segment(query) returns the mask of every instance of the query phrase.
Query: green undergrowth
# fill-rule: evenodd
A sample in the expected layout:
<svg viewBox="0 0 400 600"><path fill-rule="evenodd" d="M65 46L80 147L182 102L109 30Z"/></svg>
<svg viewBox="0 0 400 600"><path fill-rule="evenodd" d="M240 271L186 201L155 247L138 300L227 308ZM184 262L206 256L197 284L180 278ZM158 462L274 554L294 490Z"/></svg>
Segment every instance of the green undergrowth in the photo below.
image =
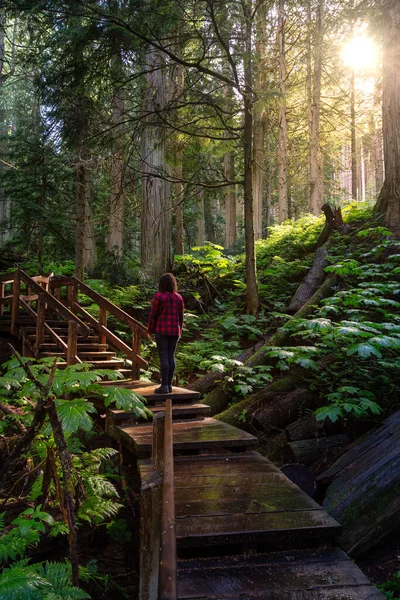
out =
<svg viewBox="0 0 400 600"><path fill-rule="evenodd" d="M83 529L93 532L102 528L111 536L117 534L120 538L121 521L119 514L124 502L120 480L116 449L94 446L94 438L98 434L93 416L97 413L92 400L102 398L105 405L133 411L138 416L146 417L148 412L140 397L130 390L116 387L102 387L99 382L105 378L115 378L115 371L89 371L87 365L81 364L54 371L53 359L34 360L23 358L14 358L3 365L0 377L0 400L1 404L0 437L7 442L0 445L1 465L9 458L17 441L37 422L41 423L19 454L8 466L7 476L0 481L0 597L9 600L77 600L91 597L83 588L73 585L67 549L59 562L38 560L35 554L40 544L66 546L70 531L70 521L65 511L63 483L66 457L61 451L60 440L64 440L70 463L70 489L73 494L78 538ZM105 587L107 577L97 572L96 564L92 563L80 567L80 581L84 588L95 580L100 587ZM50 405L54 406L61 430L57 430L50 416ZM44 421L37 421L40 407L44 403L46 412Z"/></svg>

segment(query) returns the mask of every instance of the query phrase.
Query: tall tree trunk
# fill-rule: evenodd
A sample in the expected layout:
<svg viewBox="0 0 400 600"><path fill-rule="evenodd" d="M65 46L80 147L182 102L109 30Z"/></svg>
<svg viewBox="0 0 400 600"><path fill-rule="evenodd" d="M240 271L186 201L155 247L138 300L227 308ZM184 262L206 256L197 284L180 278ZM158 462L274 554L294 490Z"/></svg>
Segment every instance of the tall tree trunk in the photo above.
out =
<svg viewBox="0 0 400 600"><path fill-rule="evenodd" d="M85 247L84 268L89 276L93 276L97 261L97 255L94 220L92 201L92 189L89 181L87 181L85 192Z"/></svg>
<svg viewBox="0 0 400 600"><path fill-rule="evenodd" d="M88 224L90 217L90 185L88 167L88 151L86 146L89 129L89 115L88 100L85 94L85 64L84 49L81 38L75 33L82 30L82 6L79 0L73 0L71 8L70 29L74 31L75 38L71 50L73 54L73 116L70 125L70 142L75 151L75 265L75 275L80 279L84 278L85 267L93 270L94 253L87 257L87 248L94 239L88 240L89 229Z"/></svg>
<svg viewBox="0 0 400 600"><path fill-rule="evenodd" d="M255 241L254 230L254 208L252 184L252 166L253 154L252 150L253 132L253 93L252 88L253 84L252 77L252 4L251 0L243 0L242 4L244 20L244 36L245 40L244 55L244 72L245 88L243 92L244 116L243 146L244 156L244 213L245 235L246 269L246 295L247 313L255 315L259 307L258 287L256 269Z"/></svg>
<svg viewBox="0 0 400 600"><path fill-rule="evenodd" d="M350 84L351 86L350 102L351 116L351 124L350 122L351 130L351 181L352 199L357 201L357 171L358 167L357 154L356 127L355 93L355 75L354 68L352 68Z"/></svg>
<svg viewBox="0 0 400 600"><path fill-rule="evenodd" d="M124 90L118 77L111 103L112 137L111 187L110 200L110 207L109 228L107 242L107 250L122 258L123 252L124 222L125 205L124 182L125 166L123 156L124 138L125 128L123 123L125 108ZM113 56L113 70L115 74L122 73L122 59L119 53Z"/></svg>
<svg viewBox="0 0 400 600"><path fill-rule="evenodd" d="M142 265L147 274L156 277L160 276L164 272L170 270L171 262L171 213L169 187L168 183L164 178L166 174L166 169L164 129L157 117L157 113L166 107L166 83L164 55L159 51L148 47L145 57L146 83L143 93L143 115L144 125L142 133L141 161L142 179L142 217L141 240L141 259Z"/></svg>
<svg viewBox="0 0 400 600"><path fill-rule="evenodd" d="M278 218L279 222L284 222L288 217L288 183L287 179L288 169L288 136L286 106L286 60L285 37L285 17L284 0L280 0L279 4L278 27L279 68L279 87L281 95L280 101L279 120L278 164Z"/></svg>
<svg viewBox="0 0 400 600"><path fill-rule="evenodd" d="M267 8L265 3L259 7L256 18L256 55L257 59L256 68L256 77L255 90L257 98L253 110L254 117L253 138L253 176L254 218L255 240L262 239L263 211L263 200L265 181L265 149L266 117L265 96L266 80L265 73L266 37L266 22Z"/></svg>
<svg viewBox="0 0 400 600"><path fill-rule="evenodd" d="M313 88L312 93L311 118L309 171L310 175L309 204L309 211L314 214L319 214L321 210L322 198L322 191L319 155L319 138L320 116L321 79L322 71L322 54L323 36L324 14L324 0L318 0L316 14L314 53Z"/></svg>
<svg viewBox="0 0 400 600"><path fill-rule="evenodd" d="M237 217L236 194L235 186L231 185L224 188L225 230L225 248L231 248L236 241L237 237ZM235 173L234 156L232 151L227 151L223 157L223 167L224 177L226 181L233 181L235 178ZM226 107L228 111L233 108L233 91L231 86L225 85L223 88L223 93L226 99ZM229 77L229 64L227 59L224 59L223 64L224 73ZM229 137L230 133L229 130L225 130L225 137Z"/></svg>
<svg viewBox="0 0 400 600"><path fill-rule="evenodd" d="M232 185L225 188L225 248L231 248L237 239L236 228L236 222L237 218L236 213L236 195L235 186ZM234 158L232 153L226 153L224 156L224 176L226 180L231 181L233 180L235 175L234 168Z"/></svg>
<svg viewBox="0 0 400 600"><path fill-rule="evenodd" d="M384 19L383 60L383 112L383 133L385 178L384 189L386 213L385 218L386 224L396 235L400 237L400 3L396 0L385 0L383 14Z"/></svg>
<svg viewBox="0 0 400 600"><path fill-rule="evenodd" d="M6 31L6 19L4 11L0 8L0 143L5 147L4 141L7 135L7 130L5 100L3 96L4 92L4 85L7 79L14 73L15 67L14 56L17 27L17 22L14 23L12 39L11 60L8 65L8 69L6 73L5 37ZM5 190L0 185L0 246L11 237L11 200L7 196ZM7 166L0 162L0 173ZM6 158L3 153L2 159Z"/></svg>
<svg viewBox="0 0 400 600"><path fill-rule="evenodd" d="M196 246L203 246L205 242L205 210L204 195L203 191L200 187L196 194L197 213L196 228Z"/></svg>
<svg viewBox="0 0 400 600"><path fill-rule="evenodd" d="M182 169L183 159L183 152L182 145L177 135L175 141L175 168L174 173L176 181L175 186L175 253L179 255L184 255L184 224L183 211L184 189L182 178L183 173ZM185 73L184 68L180 63L175 66L176 72L176 102L179 103L182 99L184 91L184 79Z"/></svg>

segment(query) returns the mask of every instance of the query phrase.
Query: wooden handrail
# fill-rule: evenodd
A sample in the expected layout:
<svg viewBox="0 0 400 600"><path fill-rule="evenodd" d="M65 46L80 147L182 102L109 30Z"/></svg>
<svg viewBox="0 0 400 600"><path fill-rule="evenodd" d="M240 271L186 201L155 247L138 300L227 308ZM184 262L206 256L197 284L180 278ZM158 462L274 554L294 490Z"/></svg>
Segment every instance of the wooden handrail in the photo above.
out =
<svg viewBox="0 0 400 600"><path fill-rule="evenodd" d="M77 312L84 315L85 319L92 325L94 329L106 337L110 342L114 346L119 350L125 353L128 358L133 361L136 361L140 367L147 369L148 363L139 355L131 350L127 344L126 344L110 330L99 323L92 315L76 302L72 303L72 309Z"/></svg>
<svg viewBox="0 0 400 600"><path fill-rule="evenodd" d="M176 600L177 596L176 575L177 577L177 565L175 523L174 479L173 444L172 413L172 402L170 398L166 400L164 443L164 458L162 492L161 523L160 571L159 572L159 600Z"/></svg>
<svg viewBox="0 0 400 600"><path fill-rule="evenodd" d="M147 329L144 325L100 294L92 289L76 277L69 278L76 283L78 289L84 294L97 303L100 307L104 307L108 312L114 316L120 321L131 328L134 331L138 331L147 336Z"/></svg>
<svg viewBox="0 0 400 600"><path fill-rule="evenodd" d="M22 270L19 270L20 279L26 283L29 287L33 289L44 298L46 303L53 309L67 322L73 321L77 323L78 328L85 337L89 336L90 328L85 323L51 294L44 289Z"/></svg>

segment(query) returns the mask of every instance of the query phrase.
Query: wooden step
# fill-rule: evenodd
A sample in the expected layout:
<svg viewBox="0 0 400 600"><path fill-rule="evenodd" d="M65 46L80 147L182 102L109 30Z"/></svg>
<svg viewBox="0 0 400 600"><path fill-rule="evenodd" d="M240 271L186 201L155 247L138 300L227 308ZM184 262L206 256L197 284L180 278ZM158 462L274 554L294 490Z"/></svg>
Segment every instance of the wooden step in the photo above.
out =
<svg viewBox="0 0 400 600"><path fill-rule="evenodd" d="M92 367L93 370L100 369L109 369L116 370L120 369L124 362L123 360L116 359L112 359L108 361L106 360L102 361L94 360L89 363ZM66 362L61 362L57 364L57 368L63 369L67 366Z"/></svg>
<svg viewBox="0 0 400 600"><path fill-rule="evenodd" d="M116 353L114 352L103 351L99 352L81 352L78 347L78 351L77 353L79 357L84 362L90 362L102 360L107 361L116 357ZM44 352L40 349L40 355L43 357L59 356L64 354L60 350L52 352Z"/></svg>
<svg viewBox="0 0 400 600"><path fill-rule="evenodd" d="M106 422L106 433L112 437L117 438L115 427L123 427L135 424L142 421L146 421L146 419L137 417L133 411L127 411L114 409L110 409L107 411ZM199 403L194 403L192 404L174 404L172 408L172 419L177 420L194 419L209 416L211 411L210 407L207 405ZM165 411L165 405L158 405L149 407L152 413L155 414ZM150 416L148 420L152 420Z"/></svg>
<svg viewBox="0 0 400 600"><path fill-rule="evenodd" d="M250 447L258 446L258 441L255 436L220 421L210 418L203 419L205 420L174 423L173 428L174 452L196 451L207 450L217 452L223 449L233 449L244 450ZM118 428L120 442L139 458L144 458L150 455L152 444L152 425L139 425Z"/></svg>
<svg viewBox="0 0 400 600"><path fill-rule="evenodd" d="M156 394L155 391L160 385L150 381L142 380L122 379L124 380L110 381L104 381L100 384L104 386L111 385L131 389L139 395L145 398L148 404L151 405L157 404L162 400L169 398L171 398L173 402L179 402L194 401L200 398L200 393L198 392L175 386L172 387L172 392L168 394ZM132 373L131 370L118 369L120 373L124 373L125 370L131 377Z"/></svg>
<svg viewBox="0 0 400 600"><path fill-rule="evenodd" d="M90 343L78 343L78 354L80 351L93 352L100 352L107 351L108 346L106 344ZM40 351L47 352L56 352L60 350L56 343L45 343L40 346ZM34 338L31 340L34 341Z"/></svg>
<svg viewBox="0 0 400 600"><path fill-rule="evenodd" d="M251 557L237 556L204 558L178 561L177 582L178 600L248 600L383 600L383 595L370 583L368 579L340 548L324 548L315 550L297 550L256 555Z"/></svg>
<svg viewBox="0 0 400 600"><path fill-rule="evenodd" d="M257 544L271 548L281 548L299 545L331 542L334 533L340 530L339 524L327 514L325 510L295 485L270 461L256 452L238 454L224 454L174 457L174 484L177 544L182 554L186 548L196 548L232 545L239 546ZM141 478L149 474L151 467L149 461L139 460Z"/></svg>

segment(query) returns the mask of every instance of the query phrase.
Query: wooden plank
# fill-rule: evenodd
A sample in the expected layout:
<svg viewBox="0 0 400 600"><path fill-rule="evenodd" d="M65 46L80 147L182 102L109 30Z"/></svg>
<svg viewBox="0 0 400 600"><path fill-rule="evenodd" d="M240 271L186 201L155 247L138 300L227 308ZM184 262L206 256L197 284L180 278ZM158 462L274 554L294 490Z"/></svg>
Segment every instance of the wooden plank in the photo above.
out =
<svg viewBox="0 0 400 600"><path fill-rule="evenodd" d="M0 282L2 282L6 284L13 283L13 282L15 279L15 278L17 271L15 270L16 271L11 271L1 274L0 275Z"/></svg>
<svg viewBox="0 0 400 600"><path fill-rule="evenodd" d="M374 587L370 585L358 586L339 586L335 587L301 590L265 590L242 594L222 594L202 596L196 596L196 600L385 600L385 597ZM188 600L194 597L185 595L182 596L178 594L178 600Z"/></svg>
<svg viewBox="0 0 400 600"><path fill-rule="evenodd" d="M38 350L43 343L44 339L45 329L44 327L45 321L46 305L45 300L41 294L38 299L37 308L36 336L35 349Z"/></svg>
<svg viewBox="0 0 400 600"><path fill-rule="evenodd" d="M173 404L172 411L173 417L188 417L200 415L209 416L211 410L209 405L198 403L191 404ZM109 409L109 416L116 424L120 424L126 421L133 420L138 420L134 412L135 411L127 411L115 409ZM158 405L149 407L149 409L154 415L165 411L165 406Z"/></svg>
<svg viewBox="0 0 400 600"><path fill-rule="evenodd" d="M186 400L194 400L200 398L200 393L183 388L175 387L172 388L172 392L167 395L161 394L155 394L155 389L160 385L150 382L141 380L135 381L132 380L128 381L116 381L118 382L105 381L100 384L105 386L110 385L131 389L145 398L149 402L155 401L157 402L164 401L168 398L181 401Z"/></svg>
<svg viewBox="0 0 400 600"><path fill-rule="evenodd" d="M255 598L269 600L274 599L323 600L359 600L369 598L376 600L382 598L378 590L369 584L368 579L348 557L338 549L327 549L313 551L294 551L268 554L247 558L239 556L205 559L194 559L187 561L180 561L178 569L178 598L182 600L187 599L219 599L230 600Z"/></svg>
<svg viewBox="0 0 400 600"><path fill-rule="evenodd" d="M226 497L222 492L220 497L215 500L196 499L189 501L185 499L180 502L179 493L177 489L175 508L177 517L189 517L211 515L233 515L245 513L248 514L258 514L270 512L289 512L308 510L312 509L317 510L323 510L315 501L303 494L296 494L286 495L283 490L273 498L260 494L258 498L250 497L249 495L239 498L234 495Z"/></svg>
<svg viewBox="0 0 400 600"><path fill-rule="evenodd" d="M257 446L258 442L257 438L230 425L210 418L201 421L173 423L174 437L174 450L195 450L207 448L225 448ZM150 453L152 440L151 426L147 425L133 426L120 428L120 438L123 443L126 444L133 453L140 457Z"/></svg>
<svg viewBox="0 0 400 600"><path fill-rule="evenodd" d="M323 510L317 510L256 514L236 514L234 518L230 515L223 515L195 517L176 517L176 536L180 547L236 543L270 542L278 538L284 533L296 534L302 536L306 534L315 536L322 532L331 534L338 531L341 526Z"/></svg>
<svg viewBox="0 0 400 600"><path fill-rule="evenodd" d="M298 493L299 488L293 484L286 484L283 486L283 481L274 482L268 481L260 482L258 484L249 483L245 486L231 485L201 486L197 480L191 487L175 487L177 501L190 503L195 498L206 501L218 501L222 496L226 498L246 498L251 496L255 499L274 498L280 495L290 495Z"/></svg>

